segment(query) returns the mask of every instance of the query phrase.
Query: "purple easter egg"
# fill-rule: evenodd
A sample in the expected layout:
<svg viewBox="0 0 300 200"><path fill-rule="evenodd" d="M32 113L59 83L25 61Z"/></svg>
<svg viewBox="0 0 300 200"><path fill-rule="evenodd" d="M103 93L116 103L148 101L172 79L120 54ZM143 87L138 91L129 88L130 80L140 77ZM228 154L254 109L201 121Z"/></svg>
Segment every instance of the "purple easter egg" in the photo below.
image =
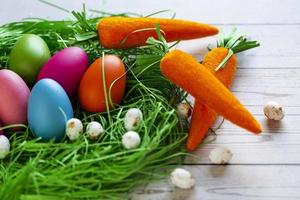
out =
<svg viewBox="0 0 300 200"><path fill-rule="evenodd" d="M28 87L22 78L17 74L10 70L4 69L0 71L0 121L3 126L14 124L27 124L27 107L30 91Z"/></svg>
<svg viewBox="0 0 300 200"><path fill-rule="evenodd" d="M44 65L39 73L38 80L44 79L45 78L49 78L54 80L58 82L64 89L70 97L74 96L76 93L80 83L80 81L84 73L87 69L89 64L87 55L84 50L78 47L70 47L62 50L57 53Z"/></svg>

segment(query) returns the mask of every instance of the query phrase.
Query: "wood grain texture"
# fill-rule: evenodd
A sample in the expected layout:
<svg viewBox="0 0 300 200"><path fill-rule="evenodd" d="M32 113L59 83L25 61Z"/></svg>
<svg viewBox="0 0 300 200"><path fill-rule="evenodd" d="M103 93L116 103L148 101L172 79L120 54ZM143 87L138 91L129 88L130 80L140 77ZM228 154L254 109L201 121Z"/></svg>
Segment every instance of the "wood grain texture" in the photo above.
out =
<svg viewBox="0 0 300 200"><path fill-rule="evenodd" d="M284 3L280 0L256 0L252 1L246 0L232 0L228 1L224 0L212 0L208 1L188 0L166 0L158 1L136 0L116 0L112 1L106 0L93 0L71 1L51 0L51 2L56 4L69 10L78 10L82 9L82 4L85 3L87 8L102 10L108 12L118 13L123 12L132 12L147 15L162 10L171 10L171 12L163 14L166 16L171 17L175 11L177 18L181 18L221 25L225 24L236 25L254 24L271 25L291 25L300 24L300 8L298 0L285 0ZM28 17L39 17L55 19L60 19L66 17L67 13L52 7L45 7L45 5L37 0L1 0L0 13L1 13L0 24L9 21L19 20Z"/></svg>
<svg viewBox="0 0 300 200"><path fill-rule="evenodd" d="M300 67L299 62L300 64L300 34L299 36L300 28L300 24L298 25L289 25L285 26L281 25L239 25L235 26L231 25L223 25L219 26L225 33L229 31L234 27L237 27L240 31L244 32L249 35L253 39L259 41L261 45L260 47L240 54L238 54L239 60L239 68L254 69L252 68L269 69L299 69ZM202 59L205 52L208 52L206 47L210 44L215 44L215 38L211 37L210 38L183 42L177 47L191 53L200 60Z"/></svg>
<svg viewBox="0 0 300 200"><path fill-rule="evenodd" d="M231 89L240 100L259 120L263 124L264 131L261 135L255 136L238 127L226 121L217 132L216 141L201 146L194 154L194 158L187 158L185 168L191 171L196 179L196 187L192 190L184 191L173 187L166 181L152 184L146 187L142 187L132 192L131 199L140 200L160 199L167 200L171 199L182 200L222 200L226 199L237 200L300 200L300 81L300 0L252 0L212 0L208 1L190 0L164 0L158 1L136 0L102 0L68 1L52 0L50 1L70 10L80 10L84 1L89 8L111 12L133 12L146 15L159 10L169 9L176 12L178 18L198 21L217 25L226 32L235 26L260 42L262 47L238 55L239 61L237 76ZM68 13L45 5L35 0L1 0L0 7L0 24L14 21L29 17L38 17L50 19L61 19L71 17ZM189 41L180 43L178 47L194 55L197 59L201 60L206 52L208 44L215 44L215 38L211 37L205 39ZM230 165L224 166L211 165L207 157L210 151L217 146L225 146L231 149L233 156ZM274 100L283 104L286 111L286 116L282 122L267 121L262 110L264 104L270 100ZM166 17L172 16L172 11L159 15ZM215 127L220 123L216 122Z"/></svg>
<svg viewBox="0 0 300 200"><path fill-rule="evenodd" d="M196 179L196 188L189 190L183 190L173 187L167 180L159 183L154 183L145 188L143 186L132 193L132 200L184 200L228 200L226 199L235 200L296 200L300 199L300 176L294 176L299 173L299 166L280 166L258 165L254 165L246 166L242 165L236 166L224 166L208 165L206 166L184 166L184 168L192 172Z"/></svg>

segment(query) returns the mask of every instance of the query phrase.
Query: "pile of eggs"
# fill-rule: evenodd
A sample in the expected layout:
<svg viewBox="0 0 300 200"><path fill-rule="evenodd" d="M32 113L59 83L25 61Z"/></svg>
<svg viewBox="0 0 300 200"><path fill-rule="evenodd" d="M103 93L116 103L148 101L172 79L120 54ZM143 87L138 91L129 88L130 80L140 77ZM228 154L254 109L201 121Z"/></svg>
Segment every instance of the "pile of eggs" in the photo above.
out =
<svg viewBox="0 0 300 200"><path fill-rule="evenodd" d="M110 97L112 104L120 104L124 95L126 86L126 72L124 64L117 56L109 55L96 59L89 67L89 61L88 56L85 51L78 47L71 47L63 49L55 54L51 57L50 51L44 40L39 36L31 34L27 34L18 39L11 52L7 69L0 70L0 127L15 124L28 124L32 132L36 137L40 137L44 140L49 140L54 139L57 141L61 140L65 135L66 122L74 116L71 99L79 99L82 109L89 112L102 112L106 111L105 94L110 89Z"/></svg>

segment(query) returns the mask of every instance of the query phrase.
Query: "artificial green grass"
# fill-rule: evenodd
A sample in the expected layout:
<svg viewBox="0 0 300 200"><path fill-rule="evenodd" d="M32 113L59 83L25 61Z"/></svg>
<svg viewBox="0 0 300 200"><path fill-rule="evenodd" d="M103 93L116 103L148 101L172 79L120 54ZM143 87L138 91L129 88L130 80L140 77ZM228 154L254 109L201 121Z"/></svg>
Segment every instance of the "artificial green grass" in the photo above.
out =
<svg viewBox="0 0 300 200"><path fill-rule="evenodd" d="M30 33L39 35L45 40L51 50L52 54L66 47L73 46L78 46L84 49L88 54L91 62L105 54L114 54L119 56L125 64L127 69L127 86L126 95L121 105L105 113L98 113L94 114L85 112L80 107L76 98L72 100L75 112L75 116L83 121L84 125L91 121L98 121L105 127L105 133L96 141L89 141L84 133L78 141L71 142L66 138L61 142L57 143L53 141L47 142L34 138L29 129L22 131L7 133L11 143L11 151L5 159L0 161L0 199L34 199L50 200L55 199L126 199L129 191L136 186L146 183L150 181L167 177L167 170L181 163L183 158L186 154L183 148L182 144L186 137L186 133L181 122L180 118L174 109L174 105L186 98L186 93L167 81L161 74L159 68L159 60L169 49L158 30L159 40L149 39L147 46L124 50L105 49L98 42L96 27L96 23L102 16L89 19L84 11L79 13L73 11L74 19L66 21L57 21L35 20L12 23L0 27L0 64L6 69L10 51L16 40L24 34ZM126 150L122 147L121 138L126 131L123 122L124 115L128 109L137 107L142 110L144 118L142 123L138 130L142 140L140 147L132 150Z"/></svg>

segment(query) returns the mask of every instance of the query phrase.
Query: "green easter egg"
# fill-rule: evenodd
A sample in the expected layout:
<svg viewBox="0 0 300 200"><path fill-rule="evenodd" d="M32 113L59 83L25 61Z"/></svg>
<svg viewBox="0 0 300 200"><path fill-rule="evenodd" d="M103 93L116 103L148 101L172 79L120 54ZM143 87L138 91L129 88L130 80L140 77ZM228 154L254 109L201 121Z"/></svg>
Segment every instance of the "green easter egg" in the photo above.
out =
<svg viewBox="0 0 300 200"><path fill-rule="evenodd" d="M25 81L28 85L32 85L36 82L37 76L42 66L50 59L51 55L48 47L45 41L40 37L36 35L32 34L26 34L18 39L11 51L9 59L9 69L10 69L20 75Z"/></svg>

